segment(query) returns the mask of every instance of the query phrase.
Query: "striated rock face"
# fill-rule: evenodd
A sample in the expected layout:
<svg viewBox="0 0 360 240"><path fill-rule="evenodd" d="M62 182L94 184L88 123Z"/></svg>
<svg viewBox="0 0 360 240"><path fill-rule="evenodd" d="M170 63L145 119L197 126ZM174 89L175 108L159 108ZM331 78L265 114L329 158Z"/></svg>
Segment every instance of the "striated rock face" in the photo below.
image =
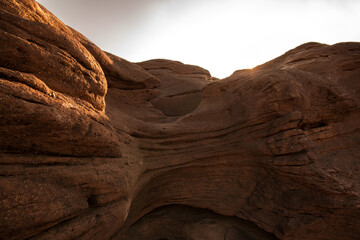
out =
<svg viewBox="0 0 360 240"><path fill-rule="evenodd" d="M213 80L213 79L208 71L197 66L183 64L179 62L159 59L139 63L139 65L162 81L159 87L160 94L154 99L151 102L155 108L160 110L165 116L177 116L184 115L191 112L198 107L201 101L202 97L201 91L203 87Z"/></svg>
<svg viewBox="0 0 360 240"><path fill-rule="evenodd" d="M331 46L317 43L304 44L271 61L252 69L236 71L233 75L221 80L212 77L208 71L199 67L168 60L152 60L135 64L101 50L78 32L66 26L34 0L9 0L0 2L0 215L0 239L208 239L357 239L360 235L360 49L360 43L340 43Z"/></svg>
<svg viewBox="0 0 360 240"><path fill-rule="evenodd" d="M53 90L59 92L87 101L99 110L104 110L105 106L104 97L106 93L106 80L99 64L95 61L93 56L79 43L66 26L45 9L39 6L36 2L28 0L22 1L10 0L1 2L1 59L0 66L10 69L32 74L41 80Z"/></svg>

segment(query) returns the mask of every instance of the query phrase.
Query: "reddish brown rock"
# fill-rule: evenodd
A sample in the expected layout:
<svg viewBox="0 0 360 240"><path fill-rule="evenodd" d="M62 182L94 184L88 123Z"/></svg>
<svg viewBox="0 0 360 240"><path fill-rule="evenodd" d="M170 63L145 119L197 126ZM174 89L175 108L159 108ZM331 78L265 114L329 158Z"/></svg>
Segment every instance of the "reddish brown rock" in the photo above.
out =
<svg viewBox="0 0 360 240"><path fill-rule="evenodd" d="M107 88L107 84L102 70L91 54L76 39L68 28L61 22L44 8L31 0L18 1L14 0L0 2L1 6L0 19L2 23L0 28L1 34L1 59L0 65L6 68L32 74L38 78L55 91L59 92L88 101L98 110L104 110L105 105L104 98Z"/></svg>
<svg viewBox="0 0 360 240"><path fill-rule="evenodd" d="M167 116L179 116L187 114L197 108L201 101L202 97L201 91L203 87L213 80L213 79L208 71L197 66L187 65L180 62L161 59L156 59L138 63L142 67L160 80L159 93L157 97L151 100L154 107L162 112Z"/></svg>
<svg viewBox="0 0 360 240"><path fill-rule="evenodd" d="M141 219L131 226L123 238L128 240L149 239L202 239L215 240L222 239L226 240L249 239L276 239L274 236L260 229L253 223L242 220L236 217L228 217L215 214L208 210L183 206L172 205L160 208L155 210Z"/></svg>
<svg viewBox="0 0 360 240"><path fill-rule="evenodd" d="M75 30L70 28L73 34L75 35L79 42L81 42L100 64L105 74L108 84L114 87L121 89L136 89L153 88L159 86L159 80L155 77L147 72L143 69L135 64L128 61L112 54L104 52L80 33Z"/></svg>
<svg viewBox="0 0 360 240"><path fill-rule="evenodd" d="M33 153L52 154L68 156L120 156L120 151L118 139L106 115L98 111L103 111L105 107L105 96L107 89L107 83L102 68L90 53L76 39L65 25L43 7L31 0L19 1L1 1L0 18L2 23L0 29L1 33L0 46L1 56L0 60L1 96L0 108L1 116L0 120L2 136L0 140L0 148L3 152L14 153Z"/></svg>
<svg viewBox="0 0 360 240"><path fill-rule="evenodd" d="M0 37L2 54L0 60L0 239L266 239L357 239L360 234L360 130L360 43L341 43L330 46L316 43L304 44L267 63L250 70L241 70L222 80L215 79L203 68L166 60L152 60L136 64L102 51L82 35L64 25L36 2L27 0L0 1Z"/></svg>

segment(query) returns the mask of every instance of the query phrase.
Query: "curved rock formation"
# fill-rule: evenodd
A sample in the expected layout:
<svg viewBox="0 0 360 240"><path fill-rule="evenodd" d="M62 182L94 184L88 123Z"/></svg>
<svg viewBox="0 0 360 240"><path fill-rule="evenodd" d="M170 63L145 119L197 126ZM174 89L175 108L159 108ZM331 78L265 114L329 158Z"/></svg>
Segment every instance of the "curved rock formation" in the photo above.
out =
<svg viewBox="0 0 360 240"><path fill-rule="evenodd" d="M34 0L9 0L0 2L0 215L0 239L228 239L357 239L360 234L360 70L360 43L340 43L331 46L317 43L304 44L271 61L252 69L237 71L229 77L221 80L212 77L208 71L198 67L167 60L153 60L135 64L101 50L78 32L66 26Z"/></svg>
<svg viewBox="0 0 360 240"><path fill-rule="evenodd" d="M184 115L191 112L198 107L202 99L202 95L201 91L203 87L213 80L213 79L208 71L197 66L183 64L179 62L167 60L157 59L139 63L139 65L162 81L159 87L160 92L159 96L151 101L154 107L162 112L167 116L177 116Z"/></svg>

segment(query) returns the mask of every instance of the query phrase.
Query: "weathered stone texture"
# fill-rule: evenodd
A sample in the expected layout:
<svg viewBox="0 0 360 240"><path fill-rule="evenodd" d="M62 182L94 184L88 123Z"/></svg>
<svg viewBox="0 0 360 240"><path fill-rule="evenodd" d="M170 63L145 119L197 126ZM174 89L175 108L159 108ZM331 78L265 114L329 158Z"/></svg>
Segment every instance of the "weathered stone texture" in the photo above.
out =
<svg viewBox="0 0 360 240"><path fill-rule="evenodd" d="M79 33L65 25L44 8L32 0L7 0L0 3L0 239L197 239L359 239L360 232L360 43L340 43L331 46L317 43L304 44L271 61L252 69L235 71L233 75L221 80L212 77L208 71L199 67L168 60L157 59L135 64L103 51Z"/></svg>

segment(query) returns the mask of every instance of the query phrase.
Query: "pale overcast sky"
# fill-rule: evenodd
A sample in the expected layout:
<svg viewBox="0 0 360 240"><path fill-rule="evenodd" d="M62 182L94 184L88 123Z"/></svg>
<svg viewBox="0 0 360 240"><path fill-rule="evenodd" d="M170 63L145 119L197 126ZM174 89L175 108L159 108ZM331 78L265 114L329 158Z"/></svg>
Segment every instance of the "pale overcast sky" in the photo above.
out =
<svg viewBox="0 0 360 240"><path fill-rule="evenodd" d="M41 0L38 1L65 23L79 31L104 50L134 62L144 61L149 59L162 58L177 60L185 63L198 65L207 69L216 77L222 78L231 74L238 69L251 68L270 60L303 43L313 41L330 44L347 41L360 41L360 0L184 0Z"/></svg>

